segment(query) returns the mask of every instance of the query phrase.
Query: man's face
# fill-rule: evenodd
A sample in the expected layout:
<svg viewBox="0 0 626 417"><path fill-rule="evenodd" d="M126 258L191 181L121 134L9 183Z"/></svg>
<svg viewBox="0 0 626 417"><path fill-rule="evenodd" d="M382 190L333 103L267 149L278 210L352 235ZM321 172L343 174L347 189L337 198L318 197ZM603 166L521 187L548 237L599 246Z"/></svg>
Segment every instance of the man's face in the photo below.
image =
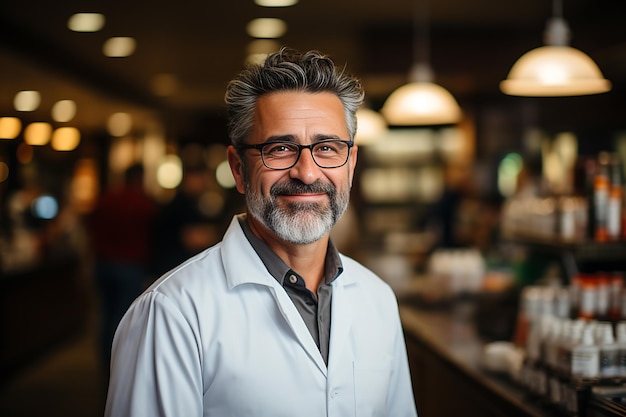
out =
<svg viewBox="0 0 626 417"><path fill-rule="evenodd" d="M306 244L314 242L326 235L346 209L356 160L356 147L352 148L347 164L337 168L321 168L313 161L311 153L307 148L303 150L298 161L292 168L285 170L272 170L265 167L261 159L260 151L252 149L244 152L245 164L241 162L232 146L229 150L229 158L239 191L245 194L249 212L255 221L260 222L281 239L294 244ZM279 92L261 97L257 103L253 132L247 140L247 144L258 144L279 138L306 145L325 139L350 140L341 102L333 93Z"/></svg>

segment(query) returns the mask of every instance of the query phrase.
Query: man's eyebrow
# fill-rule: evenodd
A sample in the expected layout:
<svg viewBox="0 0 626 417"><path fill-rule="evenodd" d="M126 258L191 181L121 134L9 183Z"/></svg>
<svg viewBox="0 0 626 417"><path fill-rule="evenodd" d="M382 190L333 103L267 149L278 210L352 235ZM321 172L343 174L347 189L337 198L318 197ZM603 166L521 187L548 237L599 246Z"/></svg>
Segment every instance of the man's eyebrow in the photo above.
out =
<svg viewBox="0 0 626 417"><path fill-rule="evenodd" d="M268 137L263 143L283 142L288 141L286 142L291 142L298 143L296 136L291 134L287 134L283 135L276 135ZM318 142L326 140L343 140L342 138L336 135L332 134L317 134L313 136L312 142Z"/></svg>
<svg viewBox="0 0 626 417"><path fill-rule="evenodd" d="M318 134L313 137L313 141L316 142L327 140L341 140L343 139L338 136L333 134Z"/></svg>
<svg viewBox="0 0 626 417"><path fill-rule="evenodd" d="M278 142L283 142L287 141L292 142L296 142L296 140L295 136L290 134L285 134L287 135L277 135L268 137L264 142L265 143Z"/></svg>

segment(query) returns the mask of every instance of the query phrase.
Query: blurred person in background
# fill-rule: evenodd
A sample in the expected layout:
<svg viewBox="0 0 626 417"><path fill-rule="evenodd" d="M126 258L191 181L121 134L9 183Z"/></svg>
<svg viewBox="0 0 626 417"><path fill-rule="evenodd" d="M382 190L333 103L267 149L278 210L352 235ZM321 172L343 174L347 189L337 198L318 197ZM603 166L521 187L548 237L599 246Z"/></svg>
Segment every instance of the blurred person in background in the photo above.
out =
<svg viewBox="0 0 626 417"><path fill-rule="evenodd" d="M315 51L304 53L285 49L269 55L264 64L249 67L228 84L226 95L231 142L227 155L238 191L246 196L247 212L234 217L221 242L196 255L158 279L129 309L116 333L105 416L239 416L352 416L415 417L416 413L404 339L395 294L385 282L357 262L339 253L328 235L348 205L357 156L353 140L356 129L356 111L362 103L363 91L359 81L335 66L331 59Z"/></svg>
<svg viewBox="0 0 626 417"><path fill-rule="evenodd" d="M187 259L220 240L215 230L214 220L202 208L202 197L207 188L208 173L203 161L196 159L192 161L184 161L184 168L182 180L173 199L161 206L158 213L155 228L153 262L152 268L155 275L159 276L178 265Z"/></svg>
<svg viewBox="0 0 626 417"><path fill-rule="evenodd" d="M150 256L152 235L157 209L156 203L146 193L143 186L144 168L140 164L130 166L125 172L123 185L113 186L103 193L89 219L95 265L95 277L101 308L100 352L105 373L108 377L111 346L115 330L121 318L132 302L145 288L149 278L148 269Z"/></svg>

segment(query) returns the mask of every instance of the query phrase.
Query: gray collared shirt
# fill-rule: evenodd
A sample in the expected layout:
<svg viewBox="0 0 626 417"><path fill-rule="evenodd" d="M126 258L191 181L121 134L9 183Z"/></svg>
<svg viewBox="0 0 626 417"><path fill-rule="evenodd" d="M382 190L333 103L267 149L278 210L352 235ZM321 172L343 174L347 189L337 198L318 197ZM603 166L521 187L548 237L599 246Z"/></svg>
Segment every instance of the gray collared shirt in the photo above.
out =
<svg viewBox="0 0 626 417"><path fill-rule="evenodd" d="M331 318L331 305L332 289L331 282L342 273L343 267L337 249L330 240L325 259L325 271L323 279L317 289L317 296L306 287L303 277L292 269L261 240L253 233L248 224L245 215L238 218L246 237L270 273L281 285L285 290L302 317L310 333L317 345L326 364L328 364Z"/></svg>

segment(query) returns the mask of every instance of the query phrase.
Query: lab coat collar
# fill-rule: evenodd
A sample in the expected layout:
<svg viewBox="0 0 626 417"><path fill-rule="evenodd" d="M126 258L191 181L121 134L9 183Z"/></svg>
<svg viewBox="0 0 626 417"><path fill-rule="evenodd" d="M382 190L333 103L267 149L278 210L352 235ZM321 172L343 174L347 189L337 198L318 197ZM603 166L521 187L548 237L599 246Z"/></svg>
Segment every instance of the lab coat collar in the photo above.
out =
<svg viewBox="0 0 626 417"><path fill-rule="evenodd" d="M223 262L226 273L226 278L230 289L234 288L235 286L247 283L254 283L273 287L280 284L272 277L246 237L239 223L239 219L246 215L244 213L234 216L223 238ZM342 273L338 278L333 281L334 286L344 286L356 283L356 278L351 274Z"/></svg>
<svg viewBox="0 0 626 417"><path fill-rule="evenodd" d="M239 223L239 217L245 215L242 214L234 216L224 236L222 243L222 260L225 270L228 287L231 289L239 285L247 283L253 283L268 286L272 286L279 285L267 270L265 266L254 250L252 246L247 239Z"/></svg>

